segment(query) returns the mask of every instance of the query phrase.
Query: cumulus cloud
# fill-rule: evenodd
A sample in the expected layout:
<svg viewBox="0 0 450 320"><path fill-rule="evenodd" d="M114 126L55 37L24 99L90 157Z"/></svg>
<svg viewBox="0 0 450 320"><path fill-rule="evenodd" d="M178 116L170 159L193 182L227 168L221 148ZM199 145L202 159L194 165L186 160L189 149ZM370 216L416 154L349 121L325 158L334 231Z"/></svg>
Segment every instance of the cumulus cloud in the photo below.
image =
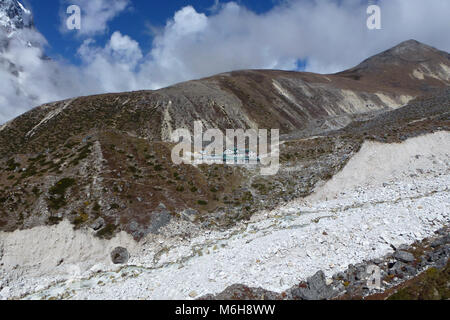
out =
<svg viewBox="0 0 450 320"><path fill-rule="evenodd" d="M85 39L77 52L83 63L78 67L58 61L42 60L43 50L29 47L20 49L11 47L7 53L8 60L14 63L20 71L17 76L4 71L6 67L1 67L0 79L4 85L0 89L0 122L24 111L31 106L53 100L88 94L158 88L178 82L238 69L261 68L294 70L299 60L306 61L306 71L329 73L340 71L353 66L369 56L412 38L446 51L450 51L450 39L443 30L448 30L450 25L447 15L450 10L450 2L446 0L400 0L378 1L382 11L382 30L370 30L366 27L367 13L367 4L357 0L320 0L310 1L286 0L264 14L257 14L234 2L222 3L216 2L213 11L198 12L192 5L179 9L163 28L159 28L154 35L152 47L148 52L142 52L138 42L116 30L104 46L98 45L92 37ZM117 9L94 17L99 23L90 27L91 35L106 30L107 22L122 10L128 1L117 0ZM98 3L91 12L102 12L102 5L113 1L75 0L71 3Z"/></svg>
<svg viewBox="0 0 450 320"><path fill-rule="evenodd" d="M79 69L80 76L91 83L90 88L98 88L98 92L112 92L132 90L139 87L137 69L138 64L143 57L139 44L131 38L116 31L113 34L105 47L98 47L92 39L85 40L79 49L78 53L84 63Z"/></svg>
<svg viewBox="0 0 450 320"><path fill-rule="evenodd" d="M108 23L123 11L125 10L130 3L130 0L64 0L65 5L75 5L80 6L82 18L82 26L80 30L78 30L78 34L82 36L90 36L98 34L104 34L107 30ZM65 20L67 17L65 10L61 14L64 19L61 19L62 23L61 30L67 31Z"/></svg>

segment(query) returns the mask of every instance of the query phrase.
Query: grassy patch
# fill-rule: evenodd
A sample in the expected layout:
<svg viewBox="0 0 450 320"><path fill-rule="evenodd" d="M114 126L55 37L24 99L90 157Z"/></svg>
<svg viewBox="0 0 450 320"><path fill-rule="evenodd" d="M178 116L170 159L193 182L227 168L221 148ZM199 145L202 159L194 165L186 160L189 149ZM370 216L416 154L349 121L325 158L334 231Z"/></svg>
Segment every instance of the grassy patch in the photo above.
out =
<svg viewBox="0 0 450 320"><path fill-rule="evenodd" d="M389 297L389 300L446 300L450 299L450 262L448 262L446 267L442 270L439 270L435 268L431 268L415 279L414 279L404 287L398 290L396 293Z"/></svg>

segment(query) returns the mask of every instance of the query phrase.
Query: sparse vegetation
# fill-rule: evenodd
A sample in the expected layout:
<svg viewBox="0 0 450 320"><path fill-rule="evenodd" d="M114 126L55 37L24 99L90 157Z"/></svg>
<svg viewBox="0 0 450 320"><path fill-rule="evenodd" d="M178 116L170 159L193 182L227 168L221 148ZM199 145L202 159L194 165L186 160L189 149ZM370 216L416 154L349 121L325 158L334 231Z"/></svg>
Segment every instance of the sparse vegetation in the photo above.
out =
<svg viewBox="0 0 450 320"><path fill-rule="evenodd" d="M49 189L49 194L48 203L50 208L56 210L57 210L65 206L66 204L65 194L68 188L72 187L75 183L75 179L71 178L64 178L59 181L53 186Z"/></svg>
<svg viewBox="0 0 450 320"><path fill-rule="evenodd" d="M101 238L110 238L114 235L115 229L116 231L117 226L113 224L107 224L107 225L96 233L97 236Z"/></svg>
<svg viewBox="0 0 450 320"><path fill-rule="evenodd" d="M400 289L395 293L389 297L389 300L446 300L450 299L450 262L448 262L446 267L442 270L439 270L435 268L431 268L415 279L414 279L404 287Z"/></svg>

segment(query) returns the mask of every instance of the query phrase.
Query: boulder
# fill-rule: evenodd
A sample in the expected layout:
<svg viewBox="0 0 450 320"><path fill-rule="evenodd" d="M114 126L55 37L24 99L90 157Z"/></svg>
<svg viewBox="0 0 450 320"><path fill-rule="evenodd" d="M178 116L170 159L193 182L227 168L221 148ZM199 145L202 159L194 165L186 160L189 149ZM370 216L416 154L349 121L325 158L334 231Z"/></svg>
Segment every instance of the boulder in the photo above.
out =
<svg viewBox="0 0 450 320"><path fill-rule="evenodd" d="M406 263L410 263L414 261L415 259L413 255L413 254L410 253L405 251L399 250L394 253L394 258L402 262Z"/></svg>
<svg viewBox="0 0 450 320"><path fill-rule="evenodd" d="M403 275L406 264L400 261L398 261L389 269L388 274L391 275Z"/></svg>
<svg viewBox="0 0 450 320"><path fill-rule="evenodd" d="M100 229L104 226L105 222L103 218L99 217L101 218L96 219L91 225L91 228L96 231Z"/></svg>
<svg viewBox="0 0 450 320"><path fill-rule="evenodd" d="M129 258L130 257L127 249L122 247L116 247L111 253L111 259L114 264L124 264L128 262Z"/></svg>
<svg viewBox="0 0 450 320"><path fill-rule="evenodd" d="M325 275L323 271L319 271L307 280L307 284L306 288L297 288L292 290L292 296L295 298L305 300L322 300L331 299L336 293L332 286L327 286Z"/></svg>

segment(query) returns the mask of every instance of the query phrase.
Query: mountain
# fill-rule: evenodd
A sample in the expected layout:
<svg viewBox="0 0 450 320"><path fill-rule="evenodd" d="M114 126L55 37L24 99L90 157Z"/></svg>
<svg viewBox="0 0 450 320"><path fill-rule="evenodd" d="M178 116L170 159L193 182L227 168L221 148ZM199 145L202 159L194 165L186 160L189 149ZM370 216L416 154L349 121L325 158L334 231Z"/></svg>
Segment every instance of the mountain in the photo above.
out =
<svg viewBox="0 0 450 320"><path fill-rule="evenodd" d="M7 48L11 40L15 39L21 41L25 45L31 45L26 31L34 28L32 12L27 9L17 0L0 0L0 53L4 52Z"/></svg>
<svg viewBox="0 0 450 320"><path fill-rule="evenodd" d="M426 132L448 129L450 55L411 39L368 59L352 69L330 75L272 70L247 70L230 72L203 79L181 83L161 90L98 95L51 103L35 108L0 127L1 172L0 181L0 230L10 231L40 225L57 223L64 219L70 220L76 228L90 226L102 237L109 237L119 230L127 231L138 240L150 233L155 233L174 219L189 219L206 228L230 226L237 220L249 218L253 213L311 193L317 183L329 179L342 168L367 138L383 141L397 141ZM206 128L279 128L286 141L281 150L281 171L274 177L259 177L259 171L251 168L231 166L175 166L170 159L172 145L169 141L170 133L177 128L192 128L195 120L201 120ZM365 121L378 121L377 125L355 126ZM387 120L392 116L398 120L393 126ZM314 139L304 139L315 135L321 136Z"/></svg>
<svg viewBox="0 0 450 320"><path fill-rule="evenodd" d="M26 9L19 1L15 0L0 0L0 26L10 37L17 31L24 28L29 28L33 27L33 18L30 10Z"/></svg>
<svg viewBox="0 0 450 320"><path fill-rule="evenodd" d="M25 110L31 105L36 105L42 103L38 98L35 92L30 89L30 80L26 80L33 76L29 70L34 68L28 64L33 63L31 57L32 56L38 59L47 59L42 53L42 45L45 41L34 26L32 12L27 9L17 0L0 0L0 71L2 82L2 86L0 89L0 98L2 107L0 111L0 118L4 119L8 119L21 110ZM9 108L9 106L14 106L14 108ZM27 59L23 59L26 55Z"/></svg>
<svg viewBox="0 0 450 320"><path fill-rule="evenodd" d="M31 147L43 138L48 142L56 135L61 142L68 139L76 129L113 129L154 141L169 141L171 131L175 128L192 128L195 120L201 120L206 127L225 129L230 128L279 128L283 134L303 131L307 135L340 128L348 124L355 116L387 111L403 106L414 98L438 88L448 87L450 80L450 54L411 40L373 57L354 68L340 73L328 75L271 70L247 70L230 72L203 79L185 82L160 90L90 96L52 103L36 108L11 122L2 128L12 127L17 132L13 138L2 141L1 150L5 153L31 148L30 151L43 151ZM64 127L66 132L56 134L55 128Z"/></svg>

